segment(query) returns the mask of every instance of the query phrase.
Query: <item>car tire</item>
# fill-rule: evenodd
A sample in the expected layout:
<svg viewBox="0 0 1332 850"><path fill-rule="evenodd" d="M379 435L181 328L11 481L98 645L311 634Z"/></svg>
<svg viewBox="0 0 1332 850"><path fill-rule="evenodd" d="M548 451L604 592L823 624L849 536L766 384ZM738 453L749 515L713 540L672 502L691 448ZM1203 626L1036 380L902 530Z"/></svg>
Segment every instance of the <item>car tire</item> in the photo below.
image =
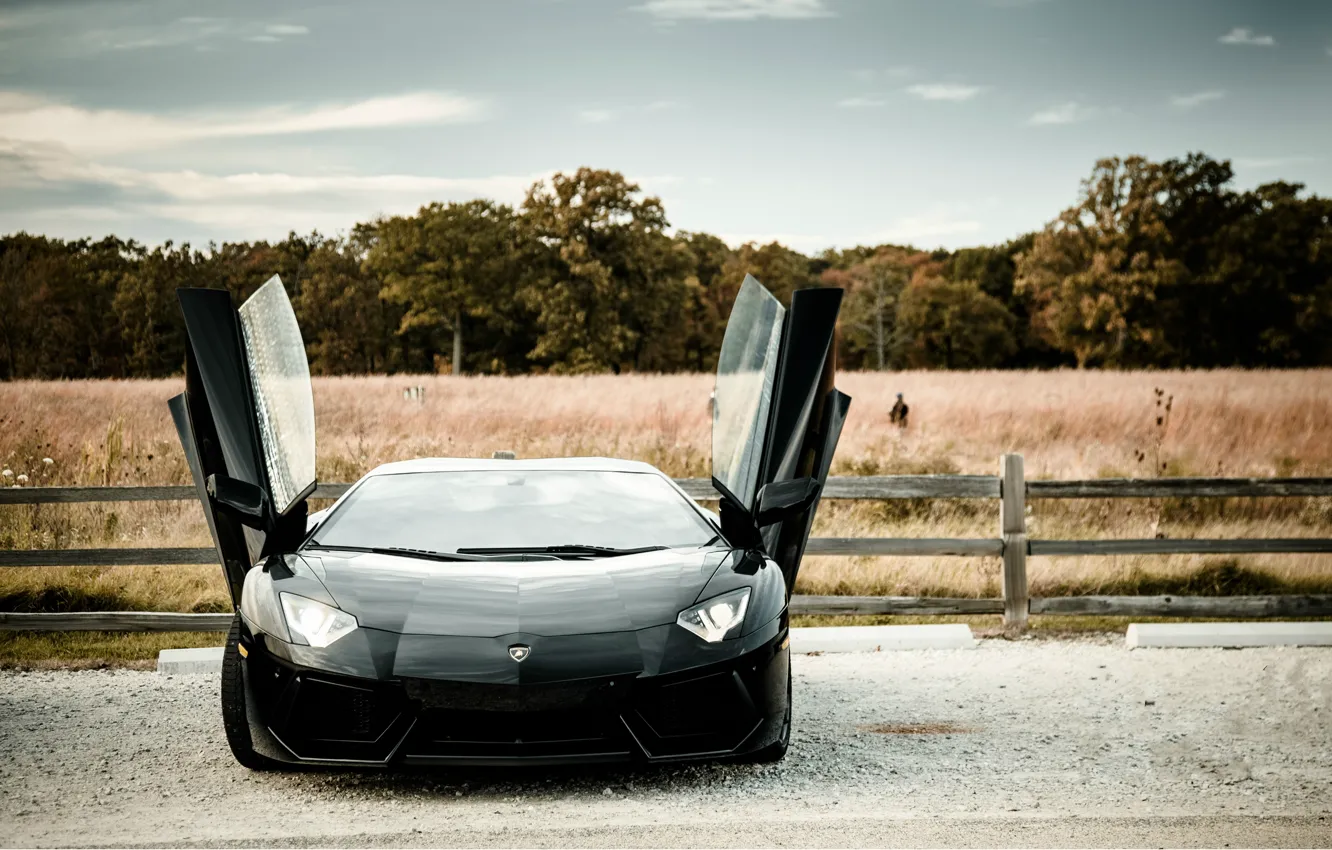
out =
<svg viewBox="0 0 1332 850"><path fill-rule="evenodd" d="M792 723L792 674L788 667L787 696L787 703L781 733L777 740L741 758L743 763L758 764L776 763L782 760L786 754L789 747Z"/></svg>
<svg viewBox="0 0 1332 850"><path fill-rule="evenodd" d="M240 618L238 613L233 619L226 641L223 657L221 679L221 703L224 729L229 746L236 760L243 766L252 770L270 770L276 765L272 760L254 751L246 711L246 699L242 661L239 650Z"/></svg>

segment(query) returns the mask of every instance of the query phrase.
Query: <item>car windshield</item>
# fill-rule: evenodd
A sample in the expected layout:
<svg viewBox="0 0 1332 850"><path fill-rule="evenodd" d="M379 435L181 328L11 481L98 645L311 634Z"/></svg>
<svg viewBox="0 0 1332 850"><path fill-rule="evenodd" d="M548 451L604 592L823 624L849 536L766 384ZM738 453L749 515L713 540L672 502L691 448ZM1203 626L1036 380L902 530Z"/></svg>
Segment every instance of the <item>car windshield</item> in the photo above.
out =
<svg viewBox="0 0 1332 850"><path fill-rule="evenodd" d="M438 553L473 553L581 548L586 551L573 554L616 554L610 550L703 546L716 539L716 530L698 509L665 479L652 473L555 470L444 471L379 475L362 482L316 531L309 545L333 548L407 549Z"/></svg>

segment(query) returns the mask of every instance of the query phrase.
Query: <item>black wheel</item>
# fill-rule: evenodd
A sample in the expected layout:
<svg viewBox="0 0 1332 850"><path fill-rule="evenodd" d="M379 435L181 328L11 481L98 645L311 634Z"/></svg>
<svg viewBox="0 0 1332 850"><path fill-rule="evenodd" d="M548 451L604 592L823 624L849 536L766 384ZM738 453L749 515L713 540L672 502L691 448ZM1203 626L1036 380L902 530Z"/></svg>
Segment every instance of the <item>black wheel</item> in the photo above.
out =
<svg viewBox="0 0 1332 850"><path fill-rule="evenodd" d="M237 761L245 767L254 770L272 769L276 763L253 750L246 712L246 704L242 663L239 651L240 618L238 613L234 618L228 634L224 650L221 679L221 702L224 727L228 743Z"/></svg>
<svg viewBox="0 0 1332 850"><path fill-rule="evenodd" d="M792 722L792 674L788 666L787 697L787 703L781 731L779 739L758 750L743 757L742 762L757 764L780 762L786 754L789 746Z"/></svg>

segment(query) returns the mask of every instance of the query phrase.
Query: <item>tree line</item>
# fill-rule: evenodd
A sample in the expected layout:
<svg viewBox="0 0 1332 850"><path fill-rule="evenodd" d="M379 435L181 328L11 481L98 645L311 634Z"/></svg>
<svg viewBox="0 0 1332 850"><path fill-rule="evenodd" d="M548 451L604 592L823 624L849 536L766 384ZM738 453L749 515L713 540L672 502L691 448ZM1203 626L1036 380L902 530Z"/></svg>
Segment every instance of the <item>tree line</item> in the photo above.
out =
<svg viewBox="0 0 1332 850"><path fill-rule="evenodd" d="M1041 229L1001 245L945 251L886 244L806 255L779 244L730 246L710 233L671 232L662 202L615 172L585 168L533 184L519 208L484 200L424 206L417 213L358 224L344 237L292 234L283 241L149 247L114 237L65 241L24 233L0 237L0 376L6 378L159 377L181 372L186 342L174 292L180 286L222 287L242 300L273 274L279 274L293 299L314 373L387 372L527 373L708 371L715 367L727 313L745 274L753 274L785 302L797 287L832 285L847 289L838 342L841 368L1303 367L1332 365L1332 202L1283 181L1237 191L1229 163L1196 154L1160 163L1137 157L1102 159L1081 184L1076 203Z"/></svg>

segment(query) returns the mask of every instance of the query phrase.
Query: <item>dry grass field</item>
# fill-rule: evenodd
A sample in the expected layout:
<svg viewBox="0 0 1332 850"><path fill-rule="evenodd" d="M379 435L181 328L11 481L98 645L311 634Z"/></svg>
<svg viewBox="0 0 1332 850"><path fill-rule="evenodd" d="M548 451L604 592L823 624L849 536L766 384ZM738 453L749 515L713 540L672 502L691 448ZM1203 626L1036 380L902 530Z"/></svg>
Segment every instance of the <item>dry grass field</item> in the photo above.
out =
<svg viewBox="0 0 1332 850"><path fill-rule="evenodd" d="M1332 371L849 373L838 382L854 399L834 474L995 473L1002 452L1022 452L1030 478L1184 475L1257 476L1332 475ZM645 460L678 477L708 474L710 376L702 375L575 377L364 377L315 379L321 481L350 481L379 463L419 456L487 456L498 448L524 456L610 455ZM165 404L182 382L168 381L0 383L0 463L3 486L177 484L189 479ZM1030 527L1033 538L1332 536L1332 499L1196 500L1045 501L1033 503ZM1332 556L1268 556L1218 559L1199 556L1033 559L1032 593L1294 591L1332 589ZM0 574L0 610L108 609L223 610L225 593L216 567L127 567L98 569L9 569ZM207 546L207 534L198 505L183 502L0 507L0 548ZM998 559L828 558L807 560L799 590L810 593L998 595ZM853 503L829 501L819 511L816 536L996 536L997 505L988 501ZM904 393L912 412L908 429L890 427L887 416L896 392ZM403 400L404 387L425 386L424 402Z"/></svg>

